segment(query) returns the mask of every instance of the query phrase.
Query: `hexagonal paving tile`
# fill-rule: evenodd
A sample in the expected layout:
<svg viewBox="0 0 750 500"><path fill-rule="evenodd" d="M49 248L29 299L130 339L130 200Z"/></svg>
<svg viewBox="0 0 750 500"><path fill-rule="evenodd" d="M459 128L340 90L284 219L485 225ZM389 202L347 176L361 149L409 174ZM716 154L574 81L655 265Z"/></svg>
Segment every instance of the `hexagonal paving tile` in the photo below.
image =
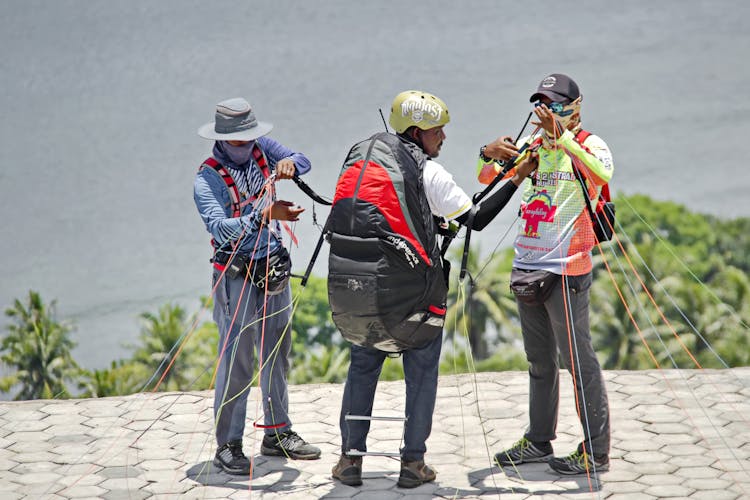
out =
<svg viewBox="0 0 750 500"><path fill-rule="evenodd" d="M215 446L213 434L212 391L142 394L120 398L36 402L32 404L0 403L0 465L0 487L8 497L71 498L71 494L104 498L247 498L249 490L267 497L302 498L326 496L332 498L431 497L435 495L469 497L501 496L507 499L531 499L543 496L570 498L591 497L587 477L560 477L545 464L526 464L515 469L493 467L488 456L517 440L527 426L528 375L525 371L441 377L432 435L428 442L427 461L438 469L438 482L409 491L396 488L399 460L365 456L365 485L361 488L345 487L329 477L339 452L338 408L342 387L339 383L291 387L292 412L305 416L295 420L295 429L324 450L321 460L306 462L253 456L256 477L253 481L216 472L211 464ZM729 406L743 408L750 393L738 380L740 373L750 385L750 368L712 371L606 372L612 415L611 471L600 476L602 490L594 493L609 500L692 494L691 498L739 498L750 489L747 461L750 456L750 432L746 428L747 417ZM581 438L581 425L576 415L570 376L561 371L558 437L554 444L560 455L573 449ZM403 414L404 381L379 383L374 412ZM399 448L401 427L395 435L391 427L374 424L368 440L371 449L384 445ZM245 438L247 449L258 452L257 431L248 426ZM713 408L702 407L700 401L717 401ZM29 430L27 422L44 422ZM38 483L24 478L39 475ZM38 449L28 454L29 442ZM728 396L714 394L725 389Z"/></svg>

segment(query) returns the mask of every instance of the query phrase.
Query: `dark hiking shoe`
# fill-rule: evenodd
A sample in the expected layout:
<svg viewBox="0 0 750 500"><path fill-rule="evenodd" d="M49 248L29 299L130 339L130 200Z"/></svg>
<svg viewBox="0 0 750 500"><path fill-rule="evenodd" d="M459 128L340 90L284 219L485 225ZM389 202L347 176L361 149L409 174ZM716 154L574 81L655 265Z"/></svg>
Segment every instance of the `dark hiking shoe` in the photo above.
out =
<svg viewBox="0 0 750 500"><path fill-rule="evenodd" d="M249 475L251 467L250 462L244 454L242 450L242 441L234 441L225 444L217 449L213 464L229 474L240 475Z"/></svg>
<svg viewBox="0 0 750 500"><path fill-rule="evenodd" d="M414 488L424 483L430 482L436 480L436 472L422 460L409 462L402 460L400 474L397 485L402 488Z"/></svg>
<svg viewBox="0 0 750 500"><path fill-rule="evenodd" d="M282 456L293 459L310 460L319 458L321 453L320 449L307 443L294 431L288 430L288 431L269 436L265 434L261 446L261 454L268 456Z"/></svg>
<svg viewBox="0 0 750 500"><path fill-rule="evenodd" d="M589 454L584 455L582 446L579 445L578 449L566 457L553 457L549 462L550 467L556 472L566 475L572 475L605 472L609 470L609 459L607 455L602 455L596 456Z"/></svg>
<svg viewBox="0 0 750 500"><path fill-rule="evenodd" d="M362 485L362 481L361 477L362 471L362 457L349 457L343 454L342 454L337 464L332 470L332 477L338 480L345 485L354 486L358 486Z"/></svg>
<svg viewBox="0 0 750 500"><path fill-rule="evenodd" d="M500 452L495 455L495 461L500 466L512 466L527 463L544 462L553 457L553 450L550 443L535 443L524 437L519 440L510 448Z"/></svg>

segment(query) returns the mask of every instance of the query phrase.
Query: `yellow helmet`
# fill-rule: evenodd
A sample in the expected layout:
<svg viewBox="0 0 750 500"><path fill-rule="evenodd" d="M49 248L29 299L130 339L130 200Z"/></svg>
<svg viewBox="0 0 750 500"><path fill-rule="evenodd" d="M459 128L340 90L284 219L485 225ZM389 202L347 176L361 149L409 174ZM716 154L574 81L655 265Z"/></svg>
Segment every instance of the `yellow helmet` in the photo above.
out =
<svg viewBox="0 0 750 500"><path fill-rule="evenodd" d="M447 124L450 120L447 107L441 99L429 93L413 90L409 90L398 94L394 99L392 104L389 122L397 133L402 133L412 126L425 130Z"/></svg>

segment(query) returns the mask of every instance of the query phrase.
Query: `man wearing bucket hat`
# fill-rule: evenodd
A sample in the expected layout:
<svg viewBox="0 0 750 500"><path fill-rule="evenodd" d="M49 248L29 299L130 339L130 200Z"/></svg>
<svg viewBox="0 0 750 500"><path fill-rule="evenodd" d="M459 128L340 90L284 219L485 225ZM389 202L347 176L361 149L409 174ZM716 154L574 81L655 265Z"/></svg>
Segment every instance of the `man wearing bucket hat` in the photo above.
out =
<svg viewBox="0 0 750 500"><path fill-rule="evenodd" d="M319 459L320 450L306 442L292 430L288 412L287 376L291 346L291 294L289 286L290 258L280 239L279 221L296 221L303 210L288 201L274 200L272 180L290 179L296 174L304 174L311 169L310 161L302 154L295 152L266 136L274 126L257 120L248 102L242 98L232 98L216 105L215 121L203 126L197 131L200 136L214 141L212 156L203 163L195 179L194 198L200 215L212 238L213 258L214 317L219 331L219 356L215 390L214 410L217 447L214 464L230 474L250 474L250 463L242 449L248 394L253 381L254 365L253 352L256 347L259 358L264 421L259 427L265 429L260 451L264 455L303 459Z"/></svg>
<svg viewBox="0 0 750 500"><path fill-rule="evenodd" d="M582 97L577 83L565 74L551 74L544 78L530 98L541 130L538 169L526 184L522 198L520 230L514 244L515 254L511 276L511 288L516 295L526 356L529 364L529 425L523 437L511 447L494 455L500 466L514 466L530 462L547 462L554 471L563 474L580 474L605 472L609 467L610 429L608 399L600 366L593 348L589 328L589 289L592 283L592 266L591 251L596 242L583 191L594 201L613 173L612 155L602 138L581 130L580 112ZM584 439L574 452L565 457L554 457L551 442L556 436L559 400L559 361L573 375L578 413L582 424ZM549 293L537 293L544 288Z"/></svg>

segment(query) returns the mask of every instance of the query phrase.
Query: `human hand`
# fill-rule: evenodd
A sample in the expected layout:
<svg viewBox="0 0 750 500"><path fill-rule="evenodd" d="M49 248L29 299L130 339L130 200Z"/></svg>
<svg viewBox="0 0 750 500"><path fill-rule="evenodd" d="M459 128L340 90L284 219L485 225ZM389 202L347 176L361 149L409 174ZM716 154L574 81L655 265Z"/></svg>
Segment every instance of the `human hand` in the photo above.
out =
<svg viewBox="0 0 750 500"><path fill-rule="evenodd" d="M305 209L296 205L291 202L283 200L277 200L271 205L263 209L262 215L265 220L271 219L291 221L297 221L300 215Z"/></svg>
<svg viewBox="0 0 750 500"><path fill-rule="evenodd" d="M560 125L555 119L553 112L543 103L533 109L533 111L540 120L537 122L530 122L534 125L542 128L550 137L559 137L564 131Z"/></svg>
<svg viewBox="0 0 750 500"><path fill-rule="evenodd" d="M294 162L289 158L285 158L278 161L275 168L276 176L279 179L291 179L295 175L296 171L296 167Z"/></svg>
<svg viewBox="0 0 750 500"><path fill-rule="evenodd" d="M496 160L505 161L509 160L518 154L518 149L513 142L511 136L503 136L484 146L484 154L485 156Z"/></svg>
<svg viewBox="0 0 750 500"><path fill-rule="evenodd" d="M535 151L531 151L520 160L515 166L515 174L511 181L518 186L529 175L538 167L538 153Z"/></svg>

